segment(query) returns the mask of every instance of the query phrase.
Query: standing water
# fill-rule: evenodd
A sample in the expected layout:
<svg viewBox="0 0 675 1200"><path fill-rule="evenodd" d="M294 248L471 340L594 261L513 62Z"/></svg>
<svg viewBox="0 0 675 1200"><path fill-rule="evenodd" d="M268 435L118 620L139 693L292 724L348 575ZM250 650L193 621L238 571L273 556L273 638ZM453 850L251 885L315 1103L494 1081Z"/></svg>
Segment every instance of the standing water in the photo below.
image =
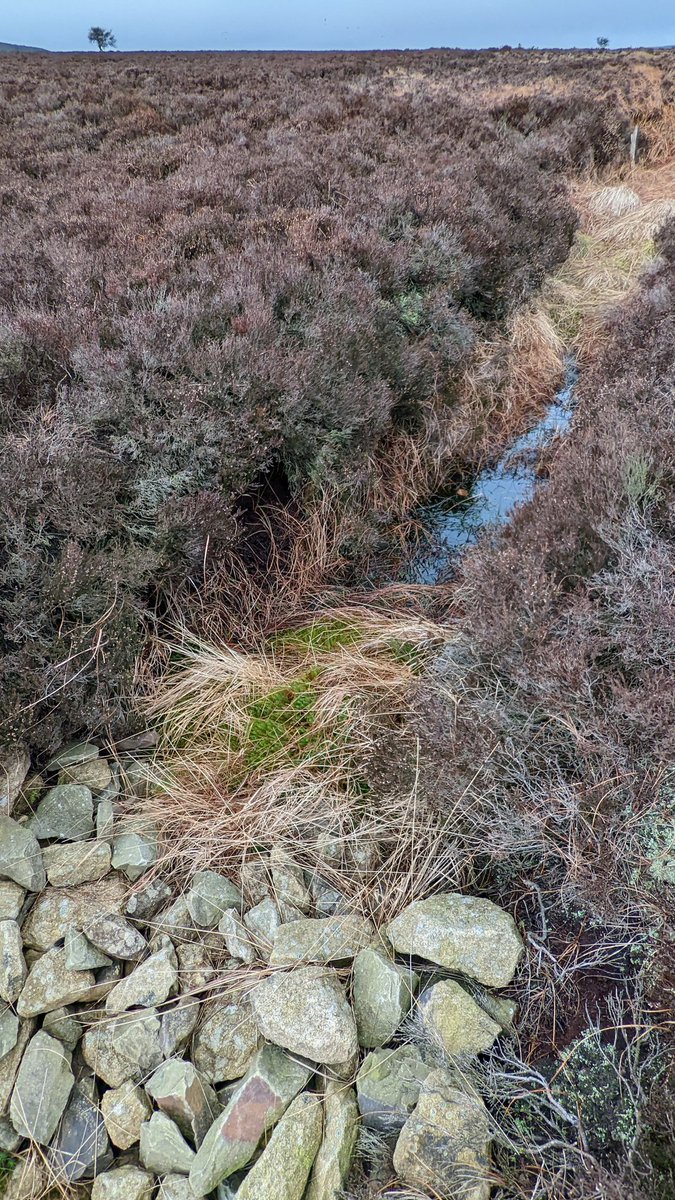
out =
<svg viewBox="0 0 675 1200"><path fill-rule="evenodd" d="M415 583L432 584L439 582L451 572L453 564L464 549L475 542L484 527L508 523L515 507L532 498L537 482L537 466L540 453L558 435L566 430L572 418L575 399L574 392L578 374L574 360L566 359L564 384L539 423L515 442L494 466L485 468L476 477L468 495L458 500L457 495L435 498L417 509L417 517L430 539L427 548L421 548L412 564L411 575Z"/></svg>

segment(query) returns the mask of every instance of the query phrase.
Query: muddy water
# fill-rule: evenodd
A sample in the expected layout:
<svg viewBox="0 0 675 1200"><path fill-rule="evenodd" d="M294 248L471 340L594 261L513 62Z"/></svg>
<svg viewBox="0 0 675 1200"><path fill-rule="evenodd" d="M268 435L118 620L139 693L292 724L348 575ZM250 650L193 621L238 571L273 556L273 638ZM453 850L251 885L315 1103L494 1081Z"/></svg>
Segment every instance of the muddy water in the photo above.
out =
<svg viewBox="0 0 675 1200"><path fill-rule="evenodd" d="M514 443L497 463L482 470L474 479L466 496L458 497L456 490L451 496L438 496L417 509L416 516L427 537L412 565L411 580L417 583L432 584L440 582L451 574L459 556L465 548L474 543L486 527L507 524L516 507L531 498L537 485L537 466L541 451L567 429L572 418L578 373L574 360L568 359L565 364L565 383L538 424Z"/></svg>

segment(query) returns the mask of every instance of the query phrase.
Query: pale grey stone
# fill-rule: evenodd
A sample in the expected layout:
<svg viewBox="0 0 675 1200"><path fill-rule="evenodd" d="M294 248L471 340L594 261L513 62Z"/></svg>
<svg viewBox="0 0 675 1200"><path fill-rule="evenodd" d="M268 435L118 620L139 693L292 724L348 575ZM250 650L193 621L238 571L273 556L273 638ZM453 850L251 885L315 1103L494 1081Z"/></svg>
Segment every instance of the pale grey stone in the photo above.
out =
<svg viewBox="0 0 675 1200"><path fill-rule="evenodd" d="M18 918L22 908L25 896L25 890L17 884L8 880L0 880L0 920L15 920Z"/></svg>
<svg viewBox="0 0 675 1200"><path fill-rule="evenodd" d="M162 1003L176 990L178 979L178 967L176 955L172 944L168 938L163 938L161 947L115 986L106 998L106 1010L110 1013L118 1013L133 1007L153 1007Z"/></svg>
<svg viewBox="0 0 675 1200"><path fill-rule="evenodd" d="M23 953L23 947L20 929L16 921L5 920L0 922L0 999L9 1003L14 1003L20 994L27 975L27 968Z"/></svg>
<svg viewBox="0 0 675 1200"><path fill-rule="evenodd" d="M173 1174L169 1174L160 1179L159 1184L158 1200L197 1200L189 1182L189 1178L183 1175Z"/></svg>
<svg viewBox="0 0 675 1200"><path fill-rule="evenodd" d="M14 1129L8 1117L0 1115L0 1150L13 1155L20 1147L24 1139Z"/></svg>
<svg viewBox="0 0 675 1200"><path fill-rule="evenodd" d="M154 1189L154 1179L152 1174L132 1165L128 1165L104 1172L96 1176L92 1187L91 1200L151 1200Z"/></svg>
<svg viewBox="0 0 675 1200"><path fill-rule="evenodd" d="M325 964L348 961L372 942L375 932L371 922L355 914L348 914L319 919L308 918L280 925L275 934L269 961L271 965L291 965L298 962Z"/></svg>
<svg viewBox="0 0 675 1200"><path fill-rule="evenodd" d="M19 794L30 769L30 756L24 747L19 746L5 753L0 761L0 812L7 816L11 815L12 807Z"/></svg>
<svg viewBox="0 0 675 1200"><path fill-rule="evenodd" d="M463 974L490 987L504 987L511 982L524 949L522 940L512 917L487 899L448 892L414 902L389 924L387 933L397 953L417 956Z"/></svg>
<svg viewBox="0 0 675 1200"><path fill-rule="evenodd" d="M109 845L102 841L90 841L51 845L43 848L43 859L49 883L53 886L72 886L101 879L110 869L111 858Z"/></svg>
<svg viewBox="0 0 675 1200"><path fill-rule="evenodd" d="M220 1183L249 1162L264 1134L277 1122L293 1099L307 1083L312 1073L311 1068L292 1059L276 1046L265 1046L258 1052L246 1076L236 1088L224 1110L216 1119L204 1138L190 1172L190 1183L197 1196L207 1195Z"/></svg>
<svg viewBox="0 0 675 1200"><path fill-rule="evenodd" d="M244 915L244 924L255 940L260 956L268 959L270 954L274 936L281 923L280 915L276 904L271 897L266 897Z"/></svg>
<svg viewBox="0 0 675 1200"><path fill-rule="evenodd" d="M271 873L268 859L256 858L243 864L240 870L240 881L241 887L247 906L253 906L271 895Z"/></svg>
<svg viewBox="0 0 675 1200"><path fill-rule="evenodd" d="M352 999L360 1045L367 1048L378 1048L389 1042L410 1009L419 978L414 972L393 962L388 956L375 947L362 950L354 960L352 980Z"/></svg>
<svg viewBox="0 0 675 1200"><path fill-rule="evenodd" d="M293 1100L279 1121L261 1155L253 1165L243 1181L237 1194L238 1200L301 1200L305 1193L306 1184L321 1142L323 1118L321 1100L316 1094L303 1092Z"/></svg>
<svg viewBox="0 0 675 1200"><path fill-rule="evenodd" d="M178 945L176 949L178 961L180 989L185 992L195 992L204 990L216 975L209 952L202 942L186 942Z"/></svg>
<svg viewBox="0 0 675 1200"><path fill-rule="evenodd" d="M431 1067L416 1048L410 1045L403 1045L396 1048L387 1048L373 1051L364 1060L357 1077L357 1096L363 1124L370 1129L386 1134L401 1128L418 1100L422 1084L429 1074Z"/></svg>
<svg viewBox="0 0 675 1200"><path fill-rule="evenodd" d="M488 1116L484 1105L480 1099L455 1088L447 1072L439 1068L429 1074L421 1090L417 1105L401 1131L394 1152L394 1166L399 1177L412 1187L455 1196L460 1200L489 1200L491 1189L489 1178L490 1168L490 1136Z"/></svg>
<svg viewBox="0 0 675 1200"><path fill-rule="evenodd" d="M35 1021L31 1020L19 1022L17 1034L13 1047L0 1057L0 1113L4 1114L7 1110L19 1067L26 1047L35 1029ZM4 1036L1 1031L4 1028L4 1035L8 1040L12 1040L13 1036L12 1027L6 1018L0 1019L0 1036ZM5 1009L5 1013L12 1015L10 1009Z"/></svg>
<svg viewBox="0 0 675 1200"><path fill-rule="evenodd" d="M34 1016L80 1001L91 1000L96 980L92 972L72 970L67 966L65 950L53 948L41 955L30 969L16 1005L17 1014L22 1018Z"/></svg>
<svg viewBox="0 0 675 1200"><path fill-rule="evenodd" d="M284 905L289 905L293 908L305 913L309 912L311 907L311 895L306 885L303 868L294 861L290 855L279 849L272 849L269 861L272 876L273 894L280 908Z"/></svg>
<svg viewBox="0 0 675 1200"><path fill-rule="evenodd" d="M101 756L84 763L62 767L58 777L58 784L75 783L89 787L94 796L100 795L112 784L112 774L108 761Z"/></svg>
<svg viewBox="0 0 675 1200"><path fill-rule="evenodd" d="M143 833L135 831L123 831L114 837L112 845L112 864L114 868L123 872L131 882L135 881L151 866L157 861L158 851L156 834L147 832Z"/></svg>
<svg viewBox="0 0 675 1200"><path fill-rule="evenodd" d="M194 1030L199 1016L200 1008L200 1003L198 999L188 996L180 996L176 1003L162 1012L159 1040L162 1051L166 1058L170 1058L183 1050Z"/></svg>
<svg viewBox="0 0 675 1200"><path fill-rule="evenodd" d="M82 1023L65 1007L61 1007L45 1014L42 1023L42 1029L51 1036L61 1041L68 1051L74 1051L83 1033Z"/></svg>
<svg viewBox="0 0 675 1200"><path fill-rule="evenodd" d="M80 930L91 919L105 913L120 912L123 906L126 892L125 882L120 876L113 874L98 882L80 885L74 888L62 889L49 888L38 896L31 910L22 925L22 933L25 946L38 950L47 950L64 938L69 927L73 926Z"/></svg>
<svg viewBox="0 0 675 1200"><path fill-rule="evenodd" d="M167 908L158 913L153 922L153 929L156 934L164 934L170 937L174 945L193 940L196 935L196 930L188 909L186 900L184 896L180 896Z"/></svg>
<svg viewBox="0 0 675 1200"><path fill-rule="evenodd" d="M99 950L86 938L84 934L71 925L66 932L64 946L66 966L72 970L95 970L110 965L111 959Z"/></svg>
<svg viewBox="0 0 675 1200"><path fill-rule="evenodd" d="M10 1119L17 1132L43 1145L50 1142L66 1106L74 1081L71 1065L71 1057L62 1044L42 1031L38 1031L31 1039L23 1055L12 1094L10 1105Z"/></svg>
<svg viewBox="0 0 675 1200"><path fill-rule="evenodd" d="M100 799L96 807L96 836L98 840L109 844L112 842L114 834L114 808L111 798Z"/></svg>
<svg viewBox="0 0 675 1200"><path fill-rule="evenodd" d="M116 1088L112 1088L104 1092L101 1099L101 1111L110 1140L118 1149L127 1150L139 1140L141 1128L144 1122L150 1119L152 1107L144 1091L132 1080L128 1080Z"/></svg>
<svg viewBox="0 0 675 1200"><path fill-rule="evenodd" d="M150 1120L142 1124L140 1132L140 1149L139 1154L141 1165L157 1174L175 1173L188 1174L195 1159L195 1152L184 1139L177 1125L164 1113L154 1112Z"/></svg>
<svg viewBox="0 0 675 1200"><path fill-rule="evenodd" d="M84 1060L99 1077L111 1087L118 1087L130 1079L138 1082L146 1077L164 1060L159 1041L160 1021L156 1013L151 1010L146 1010L141 1013L125 1014L114 1019L107 1017L93 1025L86 1031L82 1040L82 1053Z"/></svg>
<svg viewBox="0 0 675 1200"><path fill-rule="evenodd" d="M0 1004L0 1061L13 1050L16 1045L18 1040L19 1024L18 1018L12 1010L7 1004Z"/></svg>
<svg viewBox="0 0 675 1200"><path fill-rule="evenodd" d="M28 827L19 824L10 817L0 813L0 877L10 880L28 891L37 892L45 888L46 880L41 851L36 838Z"/></svg>
<svg viewBox="0 0 675 1200"><path fill-rule="evenodd" d="M189 1061L173 1059L160 1065L145 1085L147 1092L158 1108L174 1121L183 1135L198 1147L220 1111L220 1106L215 1092L204 1076Z"/></svg>
<svg viewBox="0 0 675 1200"><path fill-rule="evenodd" d="M352 1011L345 997L344 990L336 973L322 967L310 966L268 976L252 989L250 998L255 1018L262 1034L270 1041L306 1058L322 1063L339 1063L349 1058L357 1050L357 1033Z"/></svg>
<svg viewBox="0 0 675 1200"><path fill-rule="evenodd" d="M157 911L171 896L171 889L165 881L158 879L153 879L147 882L130 896L126 906L126 913L136 921L149 922L154 916Z"/></svg>
<svg viewBox="0 0 675 1200"><path fill-rule="evenodd" d="M232 956L249 965L255 961L256 953L249 931L245 927L241 918L235 909L231 908L226 911L219 923L218 930L224 937L228 952Z"/></svg>
<svg viewBox="0 0 675 1200"><path fill-rule="evenodd" d="M94 831L92 794L89 788L81 785L67 784L51 788L40 802L29 824L32 833L39 839L58 839L64 841L82 840L91 837Z"/></svg>
<svg viewBox="0 0 675 1200"><path fill-rule="evenodd" d="M52 772L68 767L91 761L99 756L99 748L92 743L74 742L62 747L59 751L47 764L46 770Z"/></svg>
<svg viewBox="0 0 675 1200"><path fill-rule="evenodd" d="M324 1086L324 1125L322 1141L315 1160L304 1200L342 1200L354 1153L360 1121L359 1112L354 1089L339 1081L327 1080Z"/></svg>
<svg viewBox="0 0 675 1200"><path fill-rule="evenodd" d="M240 890L227 878L213 871L207 870L195 873L190 888L186 895L187 906L194 923L200 928L215 929L228 909L241 910L242 898Z"/></svg>
<svg viewBox="0 0 675 1200"><path fill-rule="evenodd" d="M435 1043L451 1056L472 1056L489 1050L500 1033L501 1028L472 998L455 980L443 980L424 990L418 1005L423 1025Z"/></svg>
<svg viewBox="0 0 675 1200"><path fill-rule="evenodd" d="M220 1001L213 1007L195 1035L193 1047L193 1060L195 1065L210 1083L220 1083L239 1078L249 1069L252 1060L260 1046L261 1038L249 1001L243 997L233 998L230 1003Z"/></svg>
<svg viewBox="0 0 675 1200"><path fill-rule="evenodd" d="M148 946L146 940L134 926L122 916L114 913L105 913L84 922L83 931L88 939L105 954L126 961L134 961L140 958Z"/></svg>

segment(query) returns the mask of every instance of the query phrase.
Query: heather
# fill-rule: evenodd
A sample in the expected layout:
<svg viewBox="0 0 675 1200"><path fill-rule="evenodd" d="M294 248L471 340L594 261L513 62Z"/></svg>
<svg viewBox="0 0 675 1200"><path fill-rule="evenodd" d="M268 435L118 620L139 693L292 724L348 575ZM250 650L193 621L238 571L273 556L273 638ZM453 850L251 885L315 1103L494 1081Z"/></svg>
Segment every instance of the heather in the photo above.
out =
<svg viewBox="0 0 675 1200"><path fill-rule="evenodd" d="M625 158L631 111L653 118L665 98L648 75L661 69L618 57L536 55L443 53L423 55L127 56L96 61L83 57L5 60L0 114L3 271L0 280L0 342L3 548L1 589L4 737L46 747L86 726L120 731L126 719L134 660L177 586L201 579L240 548L248 516L266 481L304 517L328 491L354 520L351 555L358 554L371 497L387 476L381 465L393 440L461 424L456 454L469 457L475 430L484 438L485 414L461 408L460 383L475 346L496 331L567 255L576 220L562 175Z"/></svg>

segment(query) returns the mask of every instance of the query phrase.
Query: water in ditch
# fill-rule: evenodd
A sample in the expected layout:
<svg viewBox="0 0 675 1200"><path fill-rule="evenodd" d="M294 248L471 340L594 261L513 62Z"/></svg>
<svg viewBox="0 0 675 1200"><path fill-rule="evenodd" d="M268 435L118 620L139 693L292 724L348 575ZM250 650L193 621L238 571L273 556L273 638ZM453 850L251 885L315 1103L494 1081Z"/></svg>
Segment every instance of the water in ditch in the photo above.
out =
<svg viewBox="0 0 675 1200"><path fill-rule="evenodd" d="M438 583L452 574L454 564L464 549L474 543L485 528L507 523L516 507L530 499L537 485L537 466L540 454L555 438L565 432L571 421L575 402L575 389L578 373L574 360L569 358L566 362L564 384L537 425L521 437L508 449L497 463L480 471L474 479L467 494L436 497L419 507L416 513L417 520L426 533L425 541L412 563L411 581L424 584Z"/></svg>

